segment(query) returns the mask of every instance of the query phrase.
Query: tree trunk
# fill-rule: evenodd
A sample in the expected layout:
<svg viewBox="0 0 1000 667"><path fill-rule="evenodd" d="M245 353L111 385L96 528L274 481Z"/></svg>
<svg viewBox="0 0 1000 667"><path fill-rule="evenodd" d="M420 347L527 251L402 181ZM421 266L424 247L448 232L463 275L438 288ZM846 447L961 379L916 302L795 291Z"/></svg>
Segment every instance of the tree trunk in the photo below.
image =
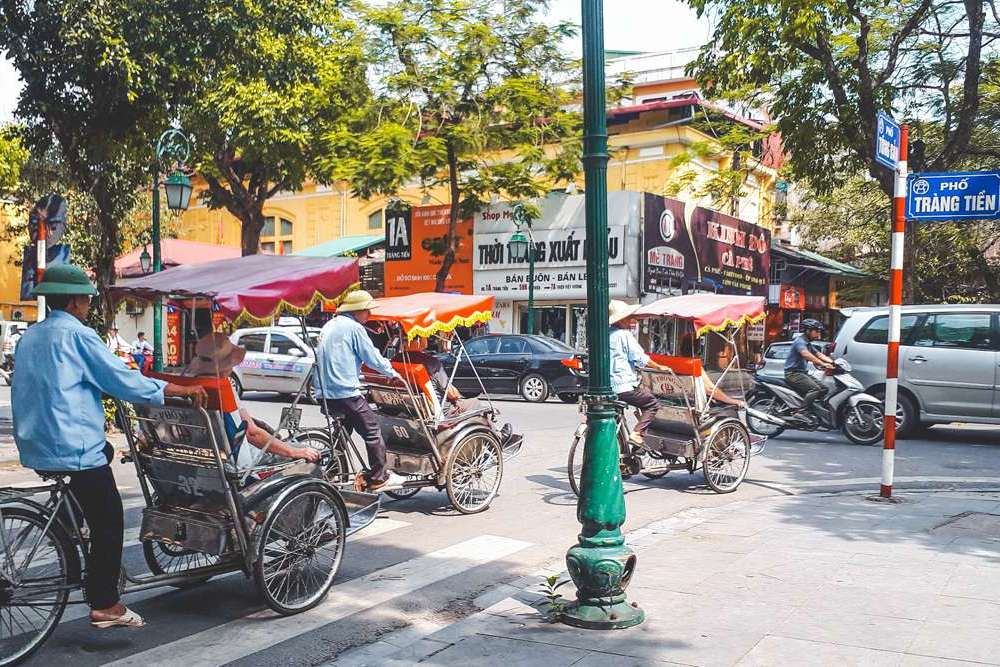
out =
<svg viewBox="0 0 1000 667"><path fill-rule="evenodd" d="M262 203L254 201L245 203L237 215L241 224L241 255L245 256L258 254L260 247L260 237L264 222L264 217L262 211Z"/></svg>
<svg viewBox="0 0 1000 667"><path fill-rule="evenodd" d="M100 326L106 327L115 322L116 307L108 296L110 286L114 285L115 279L114 262L119 250L119 241L120 231L118 223L113 213L108 211L98 209L97 216L100 237L98 241L99 253L94 268L96 285L100 295L98 314L100 318Z"/></svg>
<svg viewBox="0 0 1000 667"><path fill-rule="evenodd" d="M436 275L435 292L442 292L446 291L446 281L451 269L455 262L457 249L460 241L457 234L457 226L459 214L460 196L458 178L458 161L456 151L452 141L448 139L447 148L447 155L449 174L450 198L451 203L449 225L445 246L445 250L441 266Z"/></svg>

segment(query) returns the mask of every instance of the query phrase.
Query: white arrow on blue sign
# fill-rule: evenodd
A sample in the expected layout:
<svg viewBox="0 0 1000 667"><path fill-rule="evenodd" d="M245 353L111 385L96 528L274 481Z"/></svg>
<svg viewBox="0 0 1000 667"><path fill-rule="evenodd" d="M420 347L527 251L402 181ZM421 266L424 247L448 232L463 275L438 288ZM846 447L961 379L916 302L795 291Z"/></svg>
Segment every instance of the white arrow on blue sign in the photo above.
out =
<svg viewBox="0 0 1000 667"><path fill-rule="evenodd" d="M877 118L875 156L876 161L894 171L897 167L900 152L901 136L900 126L889 116L882 112L877 112Z"/></svg>
<svg viewBox="0 0 1000 667"><path fill-rule="evenodd" d="M906 217L911 220L924 221L972 219L1000 219L1000 172L955 172L951 173L927 173L911 175L908 180L906 207Z"/></svg>

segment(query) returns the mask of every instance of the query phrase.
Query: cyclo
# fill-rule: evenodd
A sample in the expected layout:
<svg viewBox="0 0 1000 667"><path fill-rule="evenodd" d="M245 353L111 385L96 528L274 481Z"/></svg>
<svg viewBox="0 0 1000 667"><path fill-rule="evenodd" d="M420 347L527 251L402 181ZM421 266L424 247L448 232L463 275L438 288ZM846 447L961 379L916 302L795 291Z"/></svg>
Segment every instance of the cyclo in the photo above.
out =
<svg viewBox="0 0 1000 667"><path fill-rule="evenodd" d="M666 371L641 369L641 384L656 396L658 404L655 419L645 432L642 445L630 441L626 415L628 404L615 401L621 474L624 479L640 474L649 479L659 479L672 470L685 470L692 474L701 467L708 486L717 493L730 493L737 489L747 474L751 455L762 450L766 438L751 434L746 424L746 411L717 404L706 390L701 359L693 355L694 339L711 334L718 337L733 355L715 383L721 385L732 375L743 381L736 335L740 328L764 319L764 298L707 294L693 294L665 298L637 309L631 317L641 320L668 318L692 341L692 350L686 356L650 355L653 360L666 367ZM568 457L568 475L572 491L578 495L587 425L583 422L577 429ZM769 416L754 412L755 417L770 420Z"/></svg>
<svg viewBox="0 0 1000 667"><path fill-rule="evenodd" d="M326 472L336 455L324 450L319 464L274 460L248 469L237 466L237 453L227 434L223 415L236 409L230 379L159 375L171 382L203 385L210 399L205 409L172 399L162 406L116 403L117 419L123 430L145 503L139 539L149 572L138 576L122 570L119 583L123 595L160 586L192 587L219 575L238 572L252 578L268 607L287 616L307 610L323 601L339 569L348 535L372 522L380 504L377 496L339 488ZM0 489L0 665L19 663L40 647L57 626L67 604L86 602L80 592L88 570L88 535L79 506L64 477L43 474L44 485ZM358 284L357 261L284 256L254 256L176 268L118 284L112 297L146 299L169 298L208 302L230 322L270 320L282 311L309 312L320 300L335 301Z"/></svg>
<svg viewBox="0 0 1000 667"><path fill-rule="evenodd" d="M487 404L465 409L446 410L425 365L412 358L406 343L417 338L427 339L488 321L492 315L494 296L421 293L406 296L377 299L367 324L374 339L383 341L382 350L402 379L387 378L365 368L364 379L369 402L374 405L386 448L387 468L409 479L402 488L385 491L391 498L408 499L429 486L446 492L452 508L465 515L485 511L499 492L505 461L520 451L523 436L513 433L509 424L499 424L500 414L479 384ZM290 432L288 440L334 451L334 459L330 466L331 476L345 484L354 479L365 461L341 421L324 409L328 421L326 429L307 429ZM469 361L460 337L455 336L451 353L454 364L449 382L453 380L460 358Z"/></svg>

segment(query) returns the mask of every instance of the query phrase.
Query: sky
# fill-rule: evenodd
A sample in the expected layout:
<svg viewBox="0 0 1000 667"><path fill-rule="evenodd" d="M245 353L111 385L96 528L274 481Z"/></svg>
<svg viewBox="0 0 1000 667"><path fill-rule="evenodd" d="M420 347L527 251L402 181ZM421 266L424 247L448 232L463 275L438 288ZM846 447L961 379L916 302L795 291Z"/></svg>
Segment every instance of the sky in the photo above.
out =
<svg viewBox="0 0 1000 667"><path fill-rule="evenodd" d="M706 41L709 34L709 25L707 21L697 19L692 10L683 3L672 0L618 0L614 2L605 2L605 47L610 50L651 51L665 51L700 45ZM11 119L21 85L15 70L9 61L0 58L0 125ZM554 21L563 20L579 24L581 0L551 0L549 18ZM581 48L578 39L566 47L578 56Z"/></svg>

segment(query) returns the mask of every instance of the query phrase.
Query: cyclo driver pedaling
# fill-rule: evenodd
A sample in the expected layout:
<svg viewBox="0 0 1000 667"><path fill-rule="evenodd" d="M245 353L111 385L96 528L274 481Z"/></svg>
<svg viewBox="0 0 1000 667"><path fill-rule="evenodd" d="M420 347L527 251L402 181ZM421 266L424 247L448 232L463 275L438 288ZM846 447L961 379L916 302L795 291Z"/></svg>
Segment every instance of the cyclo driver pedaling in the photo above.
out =
<svg viewBox="0 0 1000 667"><path fill-rule="evenodd" d="M33 337L40 342L55 329L87 351L87 359L61 372L81 374L85 363L105 370L68 380L85 388L72 407L99 413L92 429L100 440L89 468L111 481L102 503L95 505L93 484L67 465L27 465L46 470L37 486L0 489L0 666L23 661L39 648L56 628L67 604L90 604L95 627L143 625L141 617L115 603L124 594L161 586L192 587L221 574L239 572L254 583L267 606L279 614L296 614L322 602L339 571L348 535L372 522L379 507L378 495L358 493L331 474L341 453L327 447L306 451L312 440L282 442L238 406L227 373L240 356L223 337L208 335L199 343L196 358L184 373L145 378L116 360L93 331L64 311L31 328L25 340L30 359ZM281 256L252 256L172 269L117 284L110 296L211 305L232 323L269 321L282 312L308 313L322 300L336 302L358 282L357 260ZM139 539L149 573L134 574L121 567L121 502L102 451L105 420L99 399L102 391L131 399L114 403L145 505ZM32 412L54 411L65 422L67 405L52 398L37 400L46 379L29 376L31 365L23 363L15 374L14 392L30 391L35 404L21 407L18 423L22 460L32 443ZM102 620L93 614L110 604L120 615ZM282 422L291 422L297 407L285 408ZM61 269L51 268L45 278L58 279ZM173 396L197 396L196 405ZM90 284L81 270L73 279ZM58 448L60 440L50 439L46 446ZM71 455L79 461L79 444Z"/></svg>

